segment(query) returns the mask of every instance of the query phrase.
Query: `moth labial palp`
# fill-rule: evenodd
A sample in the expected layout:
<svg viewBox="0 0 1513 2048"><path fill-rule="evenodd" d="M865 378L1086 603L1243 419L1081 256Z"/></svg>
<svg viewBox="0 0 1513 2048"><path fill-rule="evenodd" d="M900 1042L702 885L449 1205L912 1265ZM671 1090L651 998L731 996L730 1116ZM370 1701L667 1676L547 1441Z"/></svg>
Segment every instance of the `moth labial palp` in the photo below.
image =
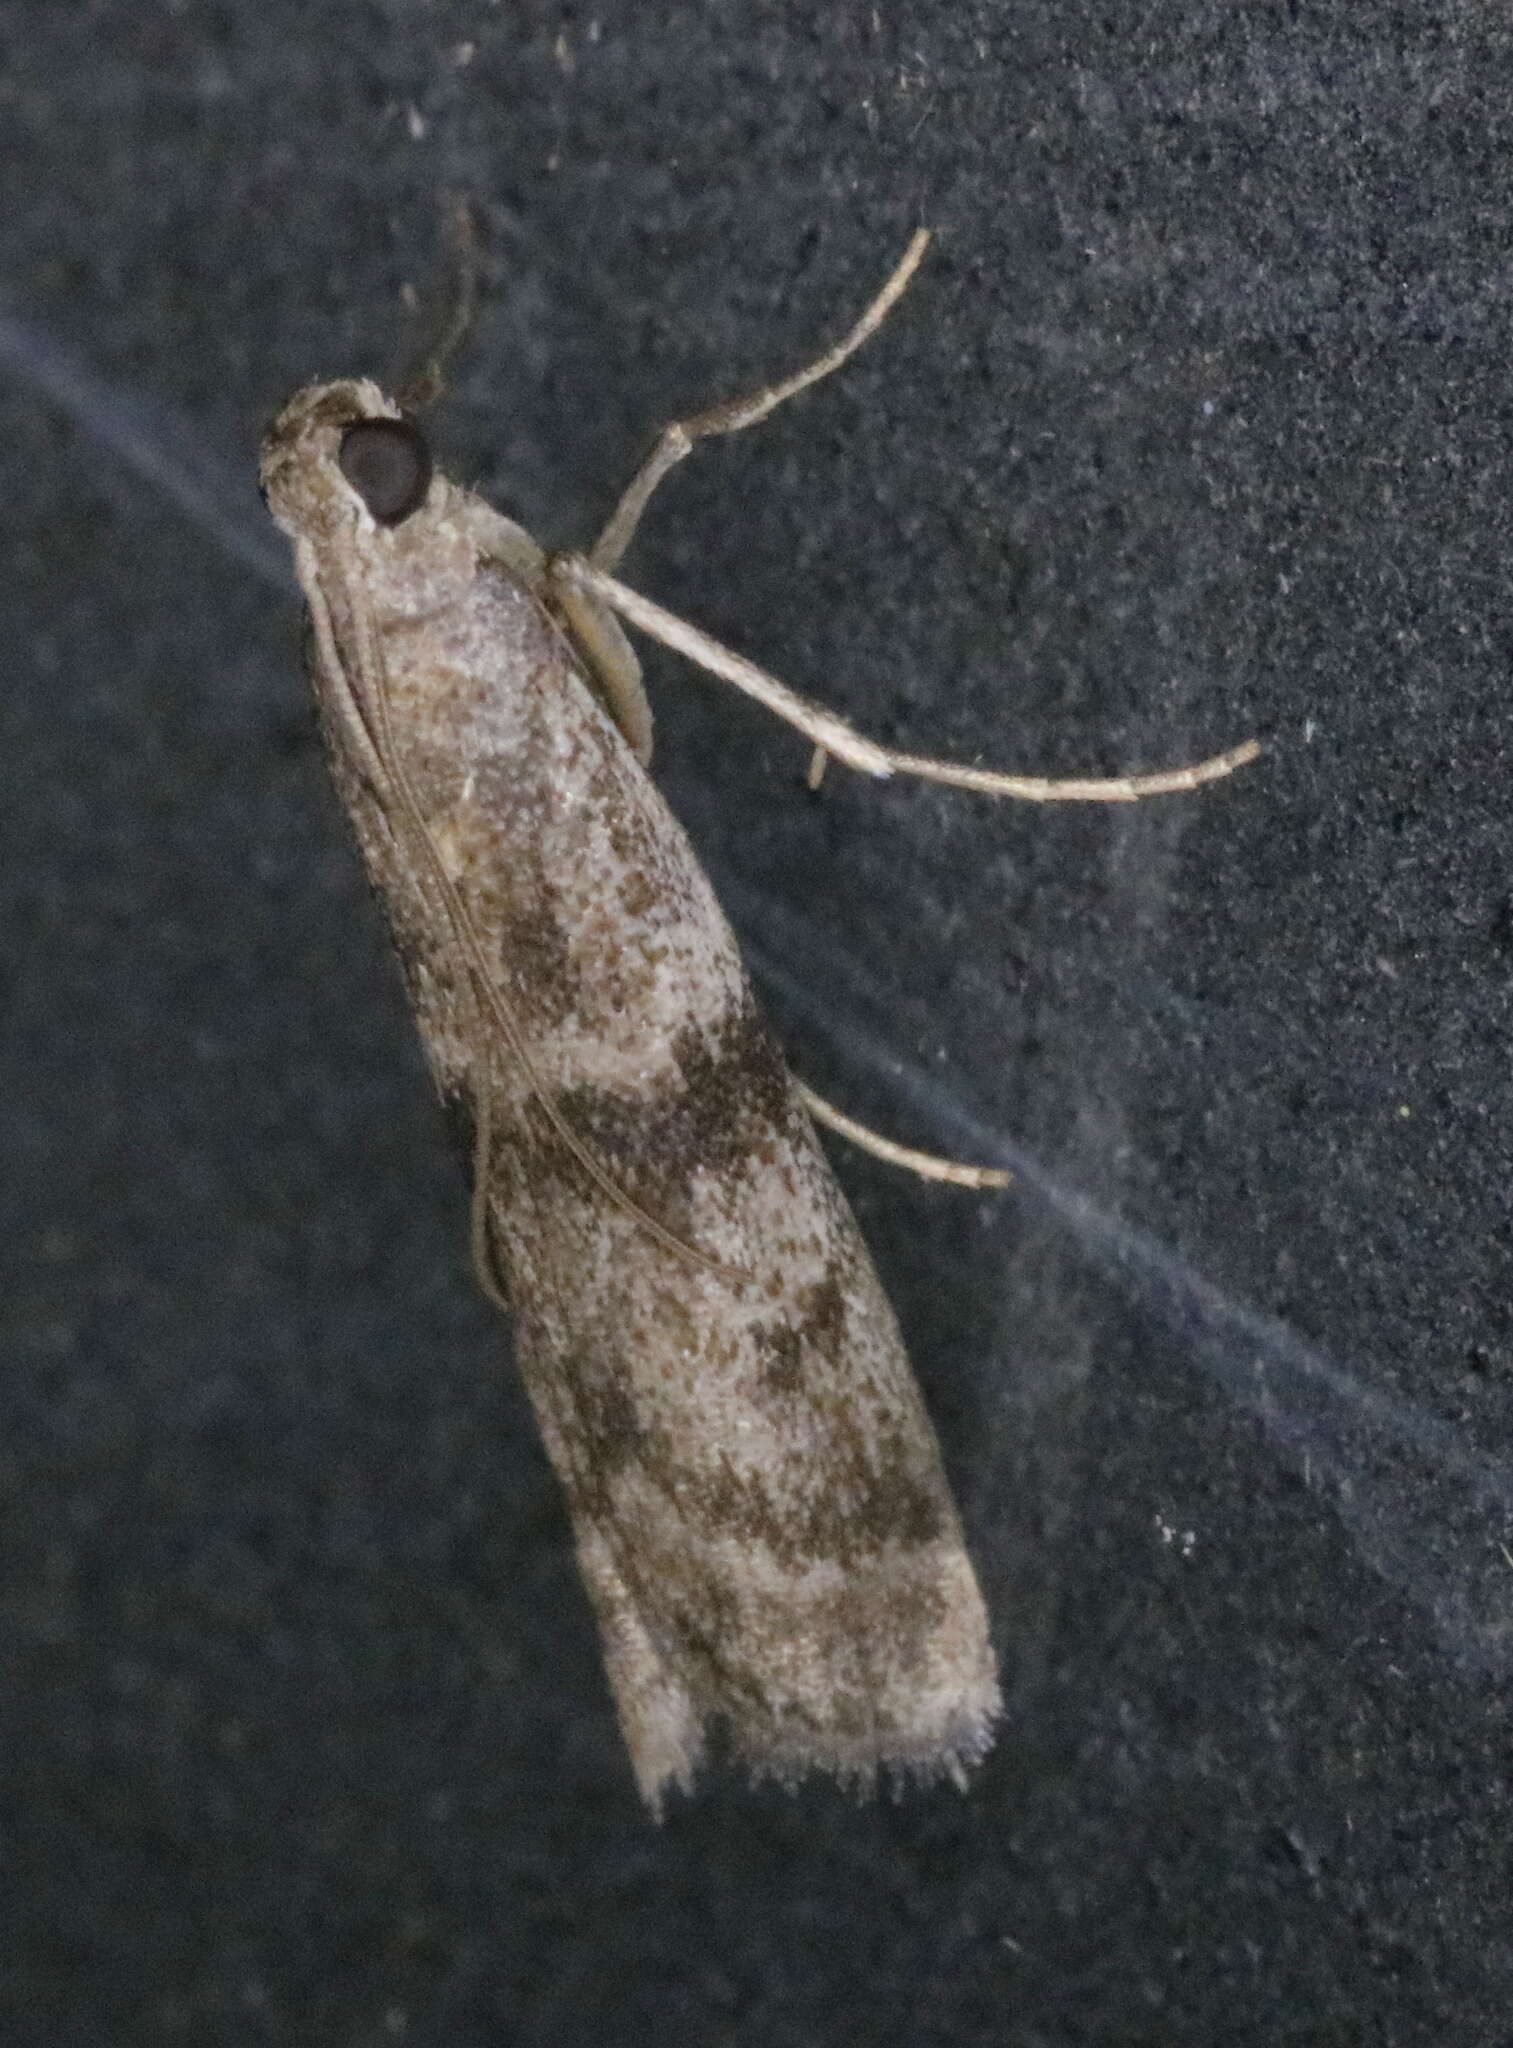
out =
<svg viewBox="0 0 1513 2048"><path fill-rule="evenodd" d="M261 478L274 517L290 538L311 618L311 675L333 777L389 921L436 1086L470 1135L475 1263L490 1294L511 1310L519 1366L568 1508L639 1790L657 1814L671 1786L689 1787L715 1727L753 1771L791 1781L813 1767L865 1788L880 1775L961 1780L990 1746L1001 1700L985 1611L937 1446L887 1300L808 1113L911 1170L993 1187L1008 1176L931 1159L867 1132L794 1082L753 997L735 942L690 844L649 778L650 717L619 614L762 700L823 752L866 773L924 775L999 795L1120 801L1228 773L1253 746L1172 775L1056 785L884 749L619 582L613 573L658 482L702 437L739 430L835 368L876 328L924 253L922 235L845 339L795 377L666 430L589 554L547 557L525 531L435 469L422 431L371 381L316 383L296 392L264 435Z"/></svg>

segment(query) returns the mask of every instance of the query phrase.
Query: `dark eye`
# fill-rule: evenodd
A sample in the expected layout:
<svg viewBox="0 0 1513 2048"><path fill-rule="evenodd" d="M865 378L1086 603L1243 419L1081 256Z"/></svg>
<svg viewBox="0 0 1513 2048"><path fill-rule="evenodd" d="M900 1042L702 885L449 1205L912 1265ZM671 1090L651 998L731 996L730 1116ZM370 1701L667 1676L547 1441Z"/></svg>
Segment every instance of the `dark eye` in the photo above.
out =
<svg viewBox="0 0 1513 2048"><path fill-rule="evenodd" d="M362 499L373 518L383 525L397 525L411 515L424 500L434 468L426 439L412 421L382 418L359 421L345 432L339 449L339 465L345 478Z"/></svg>

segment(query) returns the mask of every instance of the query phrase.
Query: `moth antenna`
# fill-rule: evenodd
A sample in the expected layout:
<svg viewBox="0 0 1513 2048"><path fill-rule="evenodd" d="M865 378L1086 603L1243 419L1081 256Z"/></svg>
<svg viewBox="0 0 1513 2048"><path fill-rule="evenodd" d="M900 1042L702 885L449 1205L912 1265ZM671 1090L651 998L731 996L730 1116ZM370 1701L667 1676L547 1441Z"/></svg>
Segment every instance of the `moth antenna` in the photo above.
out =
<svg viewBox="0 0 1513 2048"><path fill-rule="evenodd" d="M444 252L422 298L421 336L413 347L407 363L390 382L397 402L405 413L413 415L427 411L445 391L448 371L469 336L477 315L479 257L477 229L472 209L466 197L449 193L442 196Z"/></svg>

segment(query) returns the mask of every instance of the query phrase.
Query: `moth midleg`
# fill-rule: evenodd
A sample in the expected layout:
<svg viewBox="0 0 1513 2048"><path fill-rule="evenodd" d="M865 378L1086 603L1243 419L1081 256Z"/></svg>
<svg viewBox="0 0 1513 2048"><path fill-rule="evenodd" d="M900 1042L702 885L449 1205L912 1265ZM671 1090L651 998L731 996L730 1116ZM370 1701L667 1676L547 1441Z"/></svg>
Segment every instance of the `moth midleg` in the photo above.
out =
<svg viewBox="0 0 1513 2048"><path fill-rule="evenodd" d="M980 1189L1000 1189L1009 1185L1013 1176L1006 1170L957 1162L901 1145L853 1119L795 1078L794 1085L810 1117L876 1158L914 1173L920 1179Z"/></svg>
<svg viewBox="0 0 1513 2048"><path fill-rule="evenodd" d="M908 285L923 256L931 235L923 228L914 233L902 258L864 312L844 337L791 376L738 399L724 401L663 428L653 448L623 494L587 558L605 572L614 569L622 559L655 490L668 472L687 456L699 440L738 432L762 420L780 405L838 369L874 333Z"/></svg>
<svg viewBox="0 0 1513 2048"><path fill-rule="evenodd" d="M1259 743L1252 739L1198 762L1143 774L1102 778L1051 778L1005 773L901 751L870 740L834 714L804 698L780 680L679 617L609 576L584 557L560 554L550 559L547 573L555 590L568 585L594 594L633 625L744 692L806 736L815 748L856 770L882 779L899 774L993 796L1037 802L1125 802L1190 790L1220 779L1259 755ZM810 762L810 785L817 780Z"/></svg>

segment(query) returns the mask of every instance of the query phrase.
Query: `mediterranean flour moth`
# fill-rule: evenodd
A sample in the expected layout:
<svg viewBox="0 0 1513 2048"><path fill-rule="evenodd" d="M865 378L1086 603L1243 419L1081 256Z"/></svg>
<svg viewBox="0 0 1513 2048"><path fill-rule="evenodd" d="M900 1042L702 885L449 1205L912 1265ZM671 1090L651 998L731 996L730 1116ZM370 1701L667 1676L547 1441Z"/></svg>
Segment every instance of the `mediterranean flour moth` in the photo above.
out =
<svg viewBox="0 0 1513 2048"><path fill-rule="evenodd" d="M902 772L1007 796L1124 800L1212 780L1254 754L1253 745L1165 775L1065 784L962 768L880 748L612 577L655 485L701 436L739 430L835 367L878 325L924 252L922 235L852 333L794 379L667 429L590 554L547 557L523 530L434 470L421 429L369 381L309 385L292 398L265 435L261 478L274 517L291 539L311 621L311 672L335 782L389 919L436 1084L465 1131L472 1164L474 1257L487 1290L511 1313L518 1362L567 1501L631 1763L651 1809L692 1778L714 1725L753 1770L791 1780L812 1766L869 1786L880 1771L959 1780L989 1746L1001 1701L985 1613L930 1423L869 1255L815 1137L810 1111L916 1169L988 1186L1005 1176L929 1161L852 1126L794 1083L753 997L735 943L688 841L646 773L651 720L616 612L762 699L828 755L876 776Z"/></svg>

